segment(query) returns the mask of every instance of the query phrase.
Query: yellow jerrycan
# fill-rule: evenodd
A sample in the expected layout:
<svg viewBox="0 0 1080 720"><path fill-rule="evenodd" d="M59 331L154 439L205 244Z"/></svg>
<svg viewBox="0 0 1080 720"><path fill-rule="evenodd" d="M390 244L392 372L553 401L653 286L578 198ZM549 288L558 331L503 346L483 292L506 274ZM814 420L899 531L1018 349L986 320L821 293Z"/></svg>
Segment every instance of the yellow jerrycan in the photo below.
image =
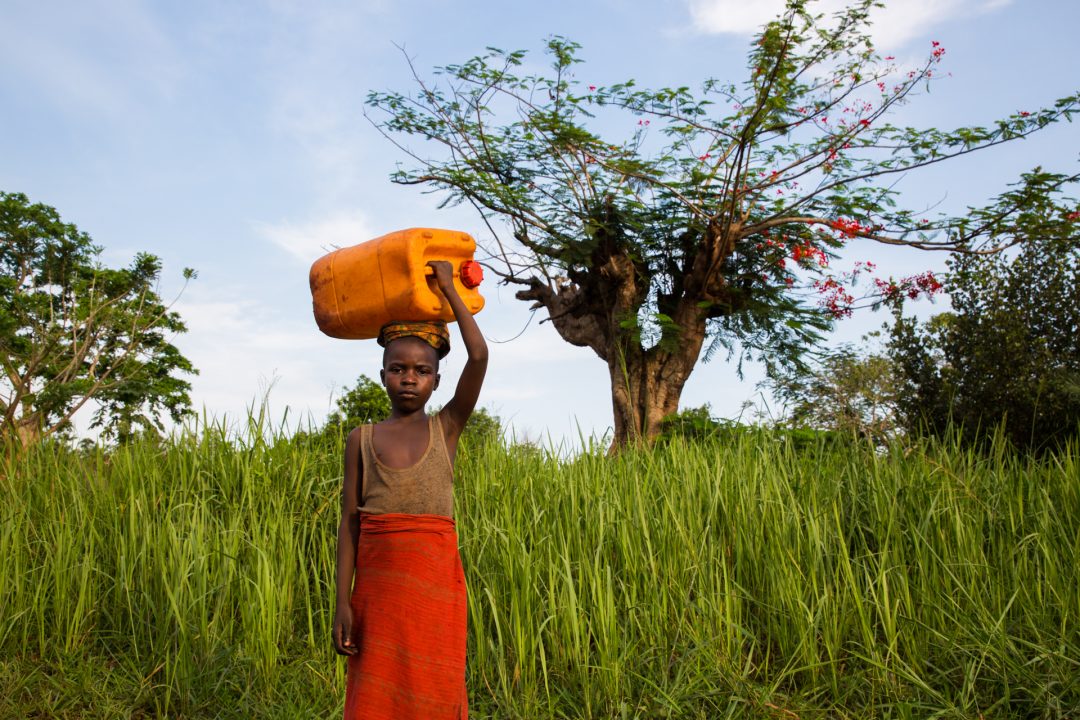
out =
<svg viewBox="0 0 1080 720"><path fill-rule="evenodd" d="M309 275L315 318L320 330L328 336L345 339L375 339L384 323L392 321L454 320L453 311L438 289L428 260L447 260L454 266L454 283L468 310L474 315L484 307L484 299L476 289L482 279L482 267L472 259L477 245L469 234L458 231L429 228L411 228L390 233L366 242L334 251L315 261Z"/></svg>

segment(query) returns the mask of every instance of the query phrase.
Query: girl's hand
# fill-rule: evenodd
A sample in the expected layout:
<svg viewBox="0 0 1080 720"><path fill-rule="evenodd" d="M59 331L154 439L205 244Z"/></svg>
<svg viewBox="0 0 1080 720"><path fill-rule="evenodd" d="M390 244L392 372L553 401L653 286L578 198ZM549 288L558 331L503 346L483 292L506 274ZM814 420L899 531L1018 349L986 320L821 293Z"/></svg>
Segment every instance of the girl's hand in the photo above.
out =
<svg viewBox="0 0 1080 720"><path fill-rule="evenodd" d="M433 268L436 282L441 291L446 295L455 290L453 282L453 266L449 261L434 260L428 262L427 265Z"/></svg>
<svg viewBox="0 0 1080 720"><path fill-rule="evenodd" d="M349 656L354 655L358 652L358 648L352 637L353 613L350 605L346 604L336 609L333 625L333 641L335 650L338 654Z"/></svg>

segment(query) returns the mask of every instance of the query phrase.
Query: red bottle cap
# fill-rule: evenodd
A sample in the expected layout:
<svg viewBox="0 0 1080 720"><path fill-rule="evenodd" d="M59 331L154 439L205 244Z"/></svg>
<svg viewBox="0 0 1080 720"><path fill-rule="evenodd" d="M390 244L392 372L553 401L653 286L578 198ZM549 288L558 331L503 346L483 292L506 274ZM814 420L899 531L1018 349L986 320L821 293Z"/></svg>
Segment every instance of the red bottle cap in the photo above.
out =
<svg viewBox="0 0 1080 720"><path fill-rule="evenodd" d="M483 272L482 267L478 262L471 260L462 262L459 269L459 276L463 286L470 289L479 286L483 280Z"/></svg>

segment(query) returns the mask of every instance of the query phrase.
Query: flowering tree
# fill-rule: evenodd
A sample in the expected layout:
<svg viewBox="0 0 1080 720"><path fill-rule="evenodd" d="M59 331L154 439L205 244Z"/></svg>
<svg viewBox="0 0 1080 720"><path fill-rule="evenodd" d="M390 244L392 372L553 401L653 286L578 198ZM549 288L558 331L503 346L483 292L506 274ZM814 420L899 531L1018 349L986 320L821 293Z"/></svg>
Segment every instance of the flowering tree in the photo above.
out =
<svg viewBox="0 0 1080 720"><path fill-rule="evenodd" d="M641 90L631 81L608 86L585 84L575 74L577 44L562 38L549 39L550 73L518 75L526 53L496 50L438 71L439 82L426 82L414 70L416 93L372 92L368 99L372 122L415 162L391 179L445 193L447 203L471 203L488 222L490 264L504 282L522 286L516 297L545 309L563 340L593 349L610 370L616 444L657 435L662 417L676 411L682 388L704 350L707 357L720 348L773 363L794 363L834 319L848 314L855 301L850 276L830 275L827 262L845 243L868 241L931 250L995 251L984 240L1016 220L1026 200L1073 179L1040 171L1027 175L1023 185L991 202L972 218L925 218L900 206L892 184L900 174L1026 136L1075 112L1080 95L1063 98L1047 109L1017 113L992 125L946 131L893 126L886 116L936 77L945 49L935 41L924 64L905 72L873 50L866 32L870 0L859 2L828 21L807 11L804 0L789 0L786 12L757 35L749 53L748 78L739 85L707 80L697 94L686 87ZM883 292L934 293L941 287L930 275L883 282ZM435 144L436 155L408 144L408 136Z"/></svg>

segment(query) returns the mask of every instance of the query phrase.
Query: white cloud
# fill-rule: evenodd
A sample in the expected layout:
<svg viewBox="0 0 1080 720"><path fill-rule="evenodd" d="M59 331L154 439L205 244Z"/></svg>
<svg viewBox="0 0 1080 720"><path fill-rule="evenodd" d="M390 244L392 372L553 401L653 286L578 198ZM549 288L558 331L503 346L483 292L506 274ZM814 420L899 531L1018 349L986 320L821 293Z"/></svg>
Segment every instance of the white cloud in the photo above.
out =
<svg viewBox="0 0 1080 720"><path fill-rule="evenodd" d="M897 48L913 38L928 35L934 26L957 17L991 12L1009 4L1013 0L889 0L884 7L872 11L872 37L879 48ZM709 33L751 34L758 31L762 25L780 14L785 6L784 0L759 0L749 3L744 0L688 0L693 25L699 31ZM832 15L850 4L847 0L820 0L809 7L810 12Z"/></svg>
<svg viewBox="0 0 1080 720"><path fill-rule="evenodd" d="M338 248L357 244L376 237L377 233L373 231L366 217L358 211L335 213L322 220L301 224L297 224L287 221L276 223L257 222L254 227L259 234L304 263L311 263L319 257Z"/></svg>
<svg viewBox="0 0 1080 720"><path fill-rule="evenodd" d="M765 23L775 18L783 8L784 4L782 0L760 0L756 2L748 3L737 0L690 0L689 4L692 20L695 28L703 32L720 34L724 33L747 34L757 31Z"/></svg>

